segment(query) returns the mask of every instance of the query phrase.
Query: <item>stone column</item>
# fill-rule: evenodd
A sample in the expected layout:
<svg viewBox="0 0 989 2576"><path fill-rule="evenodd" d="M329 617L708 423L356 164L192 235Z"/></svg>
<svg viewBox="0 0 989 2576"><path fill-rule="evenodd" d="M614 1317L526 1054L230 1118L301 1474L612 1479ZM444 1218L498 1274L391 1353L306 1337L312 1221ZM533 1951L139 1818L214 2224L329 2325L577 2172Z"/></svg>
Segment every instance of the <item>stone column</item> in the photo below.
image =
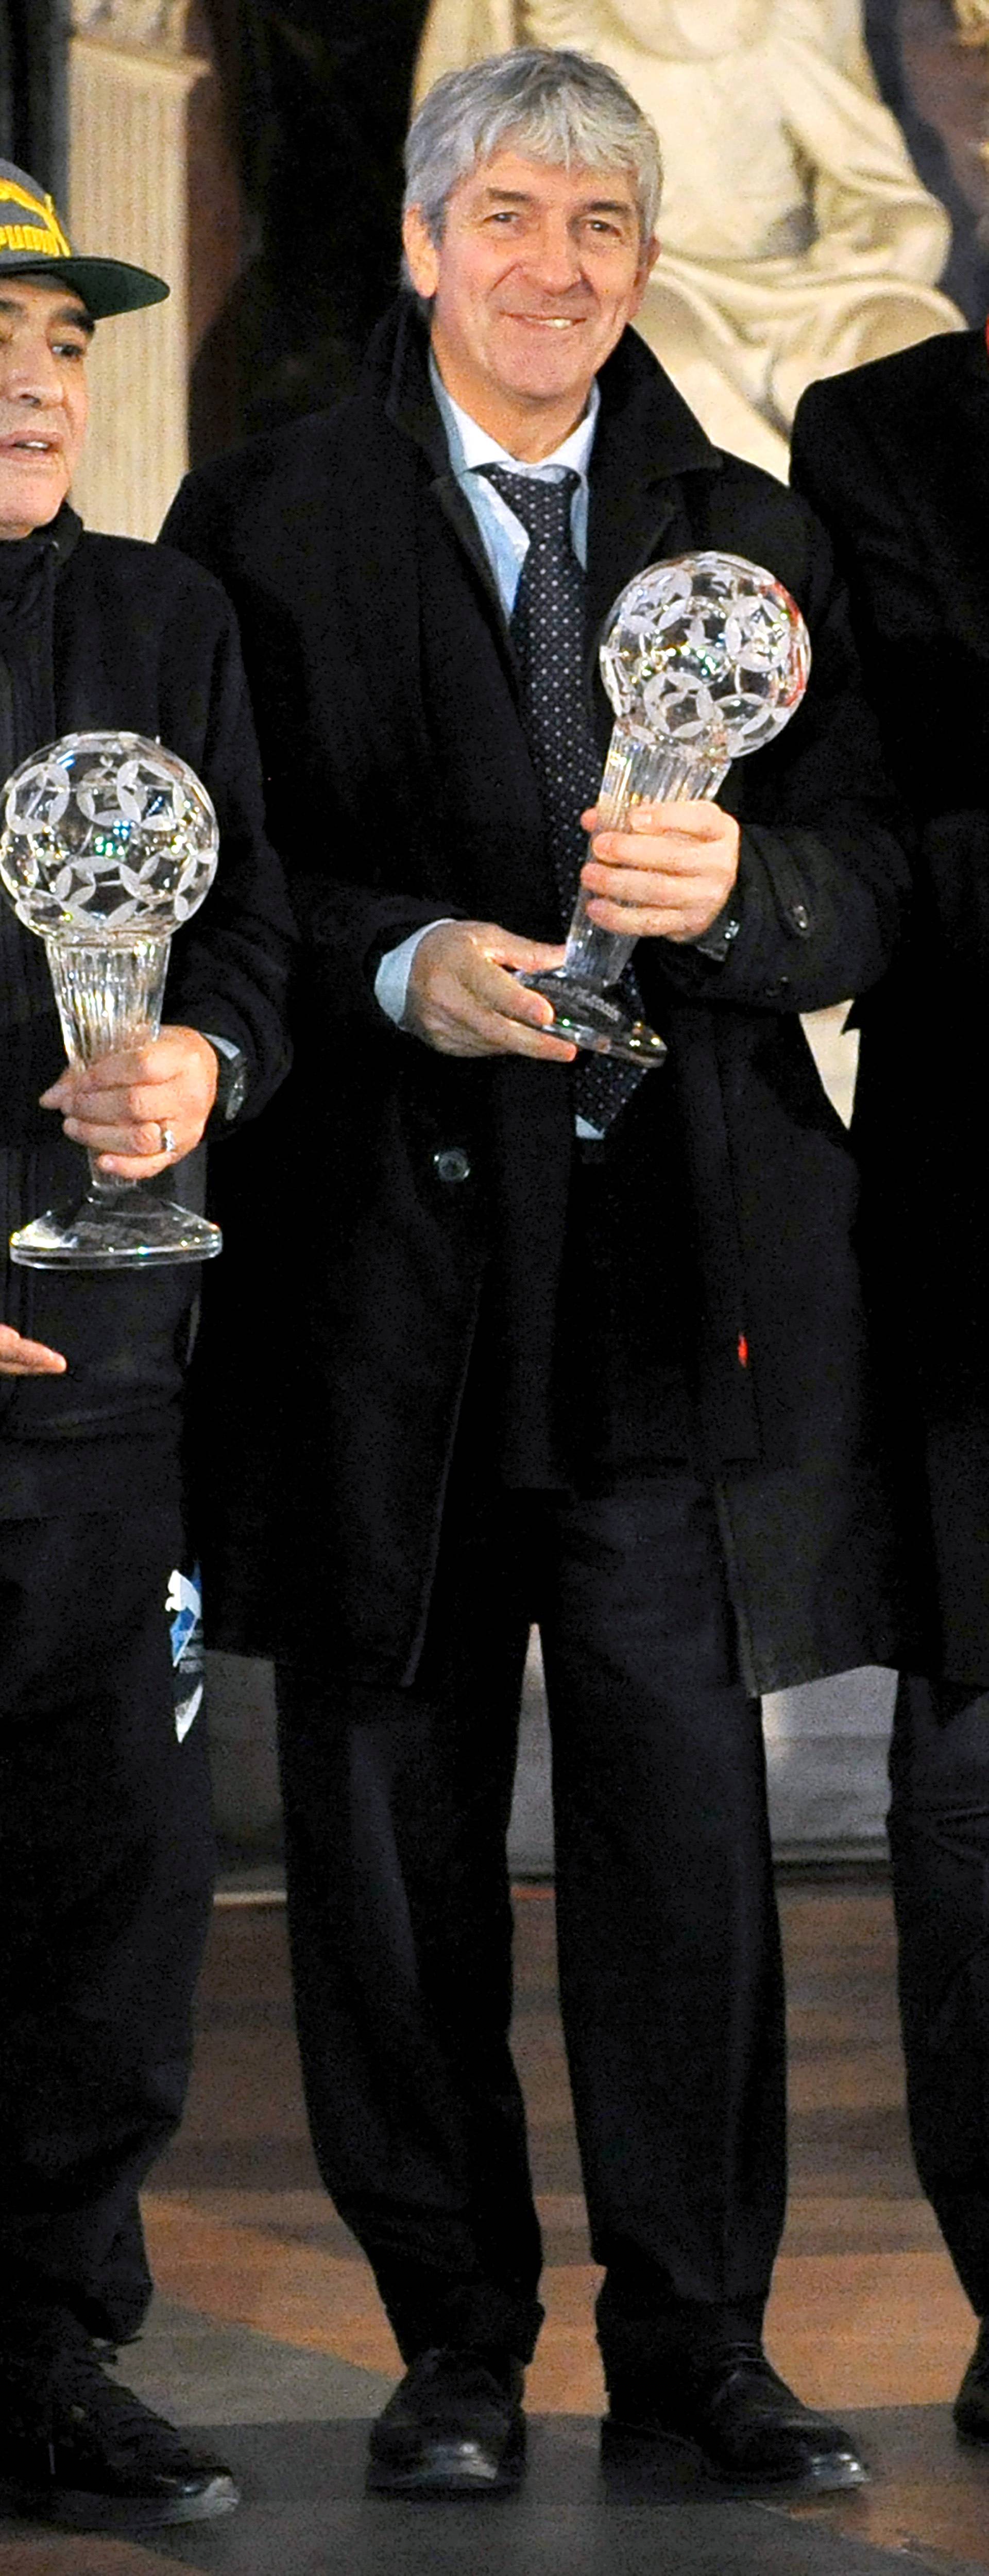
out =
<svg viewBox="0 0 989 2576"><path fill-rule="evenodd" d="M189 333L188 329L187 108L190 91L210 66L183 50L190 0L73 0L70 54L70 166L68 227L78 248L130 260L165 277L173 290L167 303L100 323L91 363L92 409L88 447L72 494L89 527L154 538L187 463Z"/></svg>

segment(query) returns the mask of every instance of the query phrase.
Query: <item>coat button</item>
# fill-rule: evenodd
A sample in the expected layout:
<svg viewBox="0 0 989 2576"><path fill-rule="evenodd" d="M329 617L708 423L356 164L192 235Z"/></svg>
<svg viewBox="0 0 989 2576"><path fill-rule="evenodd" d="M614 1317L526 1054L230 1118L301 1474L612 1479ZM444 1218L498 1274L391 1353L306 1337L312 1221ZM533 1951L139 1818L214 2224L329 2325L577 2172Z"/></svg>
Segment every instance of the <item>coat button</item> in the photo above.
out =
<svg viewBox="0 0 989 2576"><path fill-rule="evenodd" d="M790 915L794 928L801 936L805 936L809 933L811 926L810 914L806 905L800 901L794 901L790 907Z"/></svg>
<svg viewBox="0 0 989 2576"><path fill-rule="evenodd" d="M449 1186L457 1185L467 1180L471 1174L471 1165L468 1153L462 1146L450 1146L436 1151L433 1156L433 1167L440 1182Z"/></svg>

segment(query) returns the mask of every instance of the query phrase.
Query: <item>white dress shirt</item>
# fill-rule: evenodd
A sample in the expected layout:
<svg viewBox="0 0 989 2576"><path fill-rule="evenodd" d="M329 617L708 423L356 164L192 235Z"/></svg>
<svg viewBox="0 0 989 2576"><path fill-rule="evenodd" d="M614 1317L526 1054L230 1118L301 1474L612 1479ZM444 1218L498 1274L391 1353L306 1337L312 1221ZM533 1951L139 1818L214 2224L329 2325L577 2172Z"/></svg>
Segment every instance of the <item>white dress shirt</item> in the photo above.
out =
<svg viewBox="0 0 989 2576"><path fill-rule="evenodd" d="M471 506L508 621L512 615L522 567L530 542L528 532L482 471L487 464L496 463L514 473L545 480L557 480L565 470L575 471L579 479L573 495L571 527L574 552L586 568L588 511L588 470L600 405L598 384L593 382L586 412L574 430L551 455L535 464L512 456L453 399L444 384L431 351L429 364L433 389L445 429L452 471ZM439 922L439 917L383 955L375 979L376 1000L397 1026L404 1020L409 973L419 943Z"/></svg>

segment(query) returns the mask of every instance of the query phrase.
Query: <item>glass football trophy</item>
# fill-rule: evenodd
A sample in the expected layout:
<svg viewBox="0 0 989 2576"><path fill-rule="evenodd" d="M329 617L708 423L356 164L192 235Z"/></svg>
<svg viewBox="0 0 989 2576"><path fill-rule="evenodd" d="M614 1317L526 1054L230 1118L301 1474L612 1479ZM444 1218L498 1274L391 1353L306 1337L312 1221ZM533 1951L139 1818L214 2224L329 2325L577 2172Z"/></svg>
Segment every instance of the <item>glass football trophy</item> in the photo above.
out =
<svg viewBox="0 0 989 2576"><path fill-rule="evenodd" d="M3 791L0 879L22 925L43 937L69 1063L86 1065L116 1050L142 1046L158 1035L171 936L196 910L209 889L217 866L218 828L212 803L191 766L154 742L128 732L69 733L16 768ZM36 1268L125 1269L211 1258L221 1250L221 1229L141 1184L102 1172L91 1154L89 1187L78 1206L52 1209L11 1237L12 1262Z"/></svg>
<svg viewBox="0 0 989 2576"><path fill-rule="evenodd" d="M620 594L599 654L601 672L616 718L598 800L602 829L621 829L637 804L715 797L733 760L759 749L779 733L801 701L809 676L810 646L804 619L789 593L771 573L745 559L712 549L645 568ZM586 893L581 887L561 967L520 977L553 1003L556 1029L582 1047L644 1065L661 1061L667 1050L661 1038L609 996L636 944L633 938L608 932L588 918Z"/></svg>

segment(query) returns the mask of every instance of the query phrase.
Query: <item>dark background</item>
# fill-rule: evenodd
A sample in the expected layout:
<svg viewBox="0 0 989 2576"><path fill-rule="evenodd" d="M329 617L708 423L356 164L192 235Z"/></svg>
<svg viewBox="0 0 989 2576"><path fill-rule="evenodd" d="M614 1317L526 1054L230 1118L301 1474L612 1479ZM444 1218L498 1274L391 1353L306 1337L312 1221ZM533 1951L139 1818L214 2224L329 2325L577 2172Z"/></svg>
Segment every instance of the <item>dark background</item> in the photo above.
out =
<svg viewBox="0 0 989 2576"><path fill-rule="evenodd" d="M950 0L866 0L863 10L866 38L881 92L900 124L920 176L951 213L953 228L952 254L940 282L973 324L983 319L989 304L989 170L978 149L989 128L989 54L960 45Z"/></svg>
<svg viewBox="0 0 989 2576"><path fill-rule="evenodd" d="M66 176L66 110L67 0L24 0L2 0L0 7L0 155L36 176L64 204Z"/></svg>
<svg viewBox="0 0 989 2576"><path fill-rule="evenodd" d="M197 460L240 435L333 401L352 386L362 346L393 290L397 274L402 142L425 0L202 0L223 89L244 209L245 263L223 313L207 335L192 372L191 446Z"/></svg>

